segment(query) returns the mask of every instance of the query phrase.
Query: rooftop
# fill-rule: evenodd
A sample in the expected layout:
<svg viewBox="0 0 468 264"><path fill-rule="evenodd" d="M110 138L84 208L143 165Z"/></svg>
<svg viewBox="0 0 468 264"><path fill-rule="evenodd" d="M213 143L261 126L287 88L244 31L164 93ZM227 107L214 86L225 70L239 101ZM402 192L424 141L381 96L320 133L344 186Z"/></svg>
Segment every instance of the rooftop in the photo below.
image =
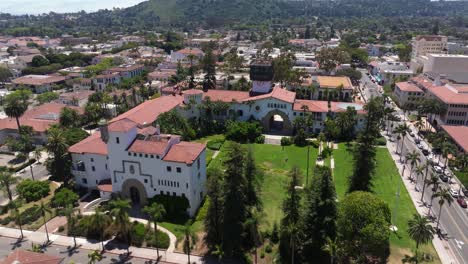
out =
<svg viewBox="0 0 468 264"><path fill-rule="evenodd" d="M336 88L341 85L342 85L344 89L353 89L352 83L351 82L349 78L344 76L317 76L317 81L319 84L321 88Z"/></svg>
<svg viewBox="0 0 468 264"><path fill-rule="evenodd" d="M23 85L41 85L57 83L66 80L66 77L61 76L43 75L27 75L15 79L12 81L14 84Z"/></svg>
<svg viewBox="0 0 468 264"><path fill-rule="evenodd" d="M324 113L329 111L328 105L328 101L305 100L296 100L296 101L293 107L293 111L304 111L303 106L308 106L308 112L317 112ZM330 112L342 112L346 111L348 107L352 107L360 114L365 114L364 105L360 103L355 103L335 102L330 102Z"/></svg>
<svg viewBox="0 0 468 264"><path fill-rule="evenodd" d="M107 149L107 145L101 138L101 134L100 132L96 132L91 135L85 139L77 143L69 148L69 152L79 154L85 154L85 153L89 154L106 155L108 154Z"/></svg>
<svg viewBox="0 0 468 264"><path fill-rule="evenodd" d="M464 152L468 152L468 139L467 134L468 136L468 126L456 126L442 125L442 129L464 150Z"/></svg>
<svg viewBox="0 0 468 264"><path fill-rule="evenodd" d="M297 93L286 90L277 86L275 87L274 87L271 93L260 95L255 96L242 100L245 101L251 101L269 98L273 98L282 101L289 103L294 103L296 95L296 94Z"/></svg>
<svg viewBox="0 0 468 264"><path fill-rule="evenodd" d="M397 85L401 91L408 92L423 92L418 86L410 82L398 82L400 83L396 83L396 87Z"/></svg>
<svg viewBox="0 0 468 264"><path fill-rule="evenodd" d="M206 147L204 144L192 142L180 142L180 143L173 145L163 159L164 161L181 162L188 164L192 164L205 149Z"/></svg>
<svg viewBox="0 0 468 264"><path fill-rule="evenodd" d="M63 258L61 257L53 256L43 253L38 253L30 251L20 249L16 249L16 250L10 253L7 258L0 263L5 264L34 264L38 263L45 264L57 264L62 262Z"/></svg>

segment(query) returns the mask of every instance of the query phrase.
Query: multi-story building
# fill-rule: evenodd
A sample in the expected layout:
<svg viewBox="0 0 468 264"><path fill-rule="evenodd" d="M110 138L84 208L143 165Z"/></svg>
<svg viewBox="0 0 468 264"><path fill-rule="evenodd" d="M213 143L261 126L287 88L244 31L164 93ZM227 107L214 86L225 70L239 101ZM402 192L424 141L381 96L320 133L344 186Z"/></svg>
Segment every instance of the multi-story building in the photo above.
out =
<svg viewBox="0 0 468 264"><path fill-rule="evenodd" d="M432 80L422 77L416 77L411 79L411 82L417 85L420 89L426 93L426 97L439 99L438 100L445 106L446 112L439 115L430 115L429 119L437 126L442 125L468 125L468 85L459 85L452 83L443 83L438 79Z"/></svg>
<svg viewBox="0 0 468 264"><path fill-rule="evenodd" d="M400 82L395 84L395 88L393 92L396 97L398 101L397 102L400 107L403 107L409 109L414 109L419 101L423 98L424 98L425 94L417 85L411 82Z"/></svg>
<svg viewBox="0 0 468 264"><path fill-rule="evenodd" d="M197 48L186 48L176 51L171 51L170 57L170 61L173 63L177 63L188 64L190 63L190 59L189 55L192 55L193 57L192 63L197 64L198 64L199 61L204 55L203 51Z"/></svg>
<svg viewBox="0 0 468 264"><path fill-rule="evenodd" d="M12 83L16 86L25 86L29 88L32 92L37 93L42 93L52 91L53 86L61 84L66 80L66 77L61 76L49 75L26 75L12 80Z"/></svg>
<svg viewBox="0 0 468 264"><path fill-rule="evenodd" d="M427 54L427 59L424 64L423 73L434 76L441 75L445 78L457 83L468 83L468 55L442 54Z"/></svg>
<svg viewBox="0 0 468 264"><path fill-rule="evenodd" d="M351 81L348 77L340 76L312 76L307 78L304 78L300 84L296 84L288 85L288 90L295 91L298 98L302 99L315 100L327 100L330 96L332 100L339 101L351 102L353 97L354 88Z"/></svg>
<svg viewBox="0 0 468 264"><path fill-rule="evenodd" d="M446 125L442 125L441 127L443 131L445 131L455 144L460 152L464 153L468 153L468 137L467 139L468 131L468 126L458 126Z"/></svg>
<svg viewBox="0 0 468 264"><path fill-rule="evenodd" d="M421 35L414 38L412 42L412 60L420 56L424 56L430 53L436 53L434 54L443 53L447 53L447 44L448 40L447 36L433 35Z"/></svg>

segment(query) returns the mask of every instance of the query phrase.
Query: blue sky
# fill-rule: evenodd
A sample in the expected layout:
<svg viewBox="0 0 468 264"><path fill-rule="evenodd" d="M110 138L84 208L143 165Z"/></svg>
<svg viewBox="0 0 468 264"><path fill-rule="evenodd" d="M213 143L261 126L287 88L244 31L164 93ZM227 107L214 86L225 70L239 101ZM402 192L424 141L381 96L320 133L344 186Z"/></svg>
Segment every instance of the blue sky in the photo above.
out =
<svg viewBox="0 0 468 264"><path fill-rule="evenodd" d="M0 0L0 13L23 14L36 14L47 13L51 11L60 13L69 12L74 12L83 10L88 11L95 11L106 8L111 9L114 7L125 7L132 6L144 1L145 0Z"/></svg>

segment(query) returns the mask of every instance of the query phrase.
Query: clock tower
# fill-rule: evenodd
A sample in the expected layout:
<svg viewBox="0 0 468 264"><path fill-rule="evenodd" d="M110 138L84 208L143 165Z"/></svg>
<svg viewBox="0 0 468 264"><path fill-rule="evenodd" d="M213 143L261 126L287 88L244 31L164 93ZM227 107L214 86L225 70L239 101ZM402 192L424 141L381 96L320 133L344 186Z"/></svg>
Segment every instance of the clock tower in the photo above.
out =
<svg viewBox="0 0 468 264"><path fill-rule="evenodd" d="M272 82L274 73L272 63L271 61L263 60L258 60L251 63L250 68L250 78L252 81L252 88L251 92L253 96L254 95L270 93L273 87Z"/></svg>

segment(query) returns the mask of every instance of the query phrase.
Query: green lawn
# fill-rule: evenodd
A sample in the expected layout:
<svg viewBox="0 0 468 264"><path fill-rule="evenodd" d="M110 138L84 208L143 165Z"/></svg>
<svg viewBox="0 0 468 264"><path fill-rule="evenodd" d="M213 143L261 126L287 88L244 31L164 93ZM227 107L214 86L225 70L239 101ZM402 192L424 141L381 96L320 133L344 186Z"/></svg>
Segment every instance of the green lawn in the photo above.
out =
<svg viewBox="0 0 468 264"><path fill-rule="evenodd" d="M261 229L265 230L272 227L275 222L279 223L282 216L282 203L286 195L285 191L289 180L288 173L293 166L299 166L303 173L302 184L305 184L306 179L307 157L307 147L287 146L283 147L275 145L259 144L251 144L249 145L244 145L246 148L251 147L254 153L254 157L258 167L264 171L262 179L258 179L261 183L261 191L260 196L263 204L265 216L261 225ZM224 144L219 155L211 161L209 167L216 166L222 166L222 163L226 156L226 149L229 144ZM310 147L310 163L309 180L311 179L313 170L317 157L318 149Z"/></svg>
<svg viewBox="0 0 468 264"><path fill-rule="evenodd" d="M374 192L380 197L387 202L392 212L393 217L399 232L391 234L390 241L392 248L392 255L397 259L401 259L404 253L408 254L410 249L415 249L415 243L409 237L407 233L408 226L407 222L416 212L410 197L399 175L396 167L387 149L385 148L377 148L377 165L373 187ZM346 144L340 144L338 150L334 150L335 167L334 176L338 198L339 200L343 199L347 189L349 176L352 172L352 158L351 154L347 149ZM431 244L422 247L426 252L430 252L433 256L438 256ZM395 198L398 190L400 191L399 199ZM440 262L437 259L436 263Z"/></svg>

